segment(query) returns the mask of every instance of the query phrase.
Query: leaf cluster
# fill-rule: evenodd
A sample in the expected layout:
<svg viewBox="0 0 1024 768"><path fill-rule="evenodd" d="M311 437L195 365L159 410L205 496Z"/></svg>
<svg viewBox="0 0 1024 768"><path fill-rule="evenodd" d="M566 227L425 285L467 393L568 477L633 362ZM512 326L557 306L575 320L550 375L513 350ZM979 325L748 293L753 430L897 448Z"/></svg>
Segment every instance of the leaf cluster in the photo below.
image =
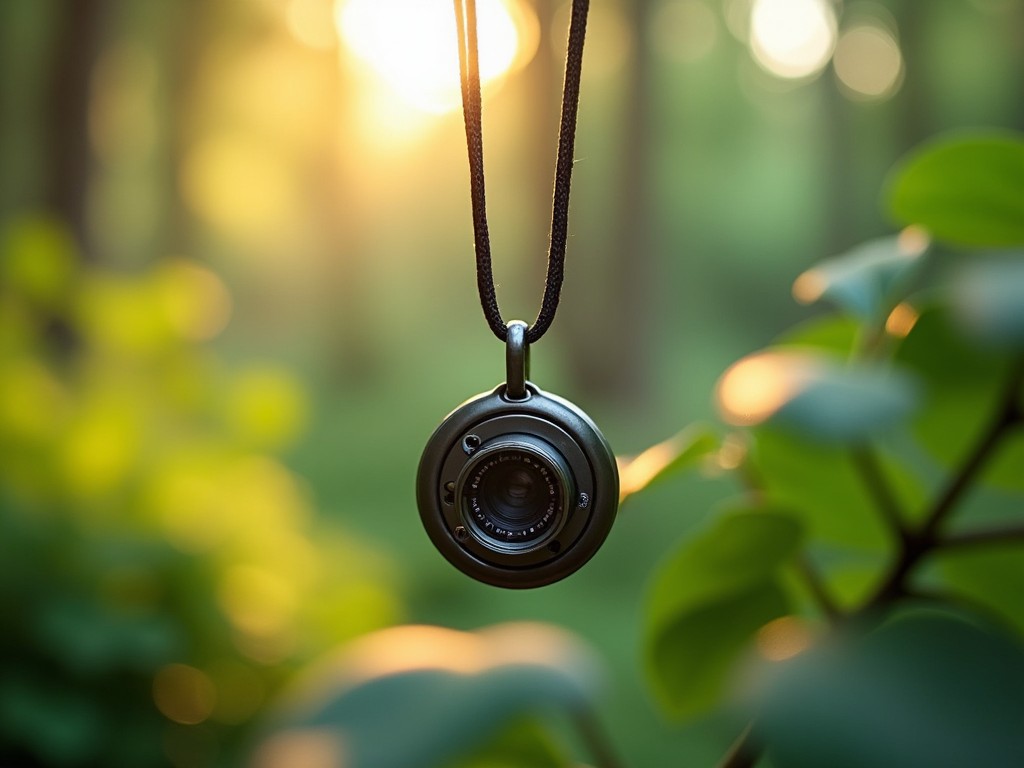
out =
<svg viewBox="0 0 1024 768"><path fill-rule="evenodd" d="M199 339L209 328L211 299L225 299L227 293L212 271L197 263L170 259L135 274L85 266L60 221L41 216L20 216L4 221L0 243L0 615L0 765L92 766L213 765L237 759L253 723L291 669L330 645L392 621L397 609L383 564L346 536L313 526L311 498L278 456L301 425L305 396L287 371L264 366L228 367Z"/></svg>
<svg viewBox="0 0 1024 768"><path fill-rule="evenodd" d="M724 764L752 765L765 747L776 765L1016 765L1024 753L1014 722L1024 711L1022 618L1024 438L1024 139L1003 133L944 137L913 152L894 170L885 193L890 212L908 228L824 261L796 279L796 299L826 308L816 318L786 334L772 347L738 362L721 378L716 396L725 421L744 429L746 452L734 469L746 489L742 501L727 504L660 569L648 598L645 640L649 680L671 715L707 714L728 698L741 701L754 721Z"/></svg>

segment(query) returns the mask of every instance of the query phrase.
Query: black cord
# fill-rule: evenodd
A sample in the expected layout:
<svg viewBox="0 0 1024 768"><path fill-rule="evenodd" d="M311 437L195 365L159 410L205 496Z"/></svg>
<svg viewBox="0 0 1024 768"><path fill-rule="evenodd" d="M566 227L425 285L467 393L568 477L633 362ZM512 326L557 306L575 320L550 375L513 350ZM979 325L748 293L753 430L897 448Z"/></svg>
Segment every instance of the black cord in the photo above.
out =
<svg viewBox="0 0 1024 768"><path fill-rule="evenodd" d="M507 329L497 302L491 260L491 253L486 213L483 155L481 89L479 70L476 11L475 0L455 0L462 96L470 171L470 181L478 292L485 317L493 333L502 341L506 341ZM540 339L550 326L558 306L564 270L570 190L582 60L589 0L573 0L564 81L554 184L551 227L545 288L538 317L526 332L526 343L533 343Z"/></svg>

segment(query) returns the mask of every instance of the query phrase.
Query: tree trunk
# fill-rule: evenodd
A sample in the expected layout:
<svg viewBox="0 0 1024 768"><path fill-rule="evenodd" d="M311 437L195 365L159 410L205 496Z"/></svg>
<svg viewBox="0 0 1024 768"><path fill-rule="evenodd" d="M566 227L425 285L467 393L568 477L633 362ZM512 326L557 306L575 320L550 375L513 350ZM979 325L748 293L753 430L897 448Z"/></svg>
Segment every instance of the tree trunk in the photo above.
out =
<svg viewBox="0 0 1024 768"><path fill-rule="evenodd" d="M48 138L50 163L47 205L52 212L65 222L76 242L83 259L90 260L90 250L86 229L87 201L91 156L88 131L91 79L100 49L101 32L106 10L106 0L76 0L62 5L55 37L56 57L51 75L49 114L47 122L50 132Z"/></svg>

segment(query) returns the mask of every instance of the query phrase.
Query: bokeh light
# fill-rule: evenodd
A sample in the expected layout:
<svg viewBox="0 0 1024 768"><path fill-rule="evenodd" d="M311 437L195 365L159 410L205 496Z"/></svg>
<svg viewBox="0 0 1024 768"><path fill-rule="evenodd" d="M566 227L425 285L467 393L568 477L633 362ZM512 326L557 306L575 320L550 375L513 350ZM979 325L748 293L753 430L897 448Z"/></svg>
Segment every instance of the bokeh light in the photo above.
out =
<svg viewBox="0 0 1024 768"><path fill-rule="evenodd" d="M161 268L158 280L158 290L162 308L172 327L183 339L190 341L204 341L214 338L227 326L232 310L232 301L225 284L212 270L200 264L183 259L169 259Z"/></svg>
<svg viewBox="0 0 1024 768"><path fill-rule="evenodd" d="M885 324L885 330L891 335L900 338L907 337L919 318L919 311L906 302L901 302L894 307L887 318Z"/></svg>
<svg viewBox="0 0 1024 768"><path fill-rule="evenodd" d="M170 664L160 669L155 676L153 684L153 701L162 714L174 722L189 725L196 725L205 721L213 712L216 701L216 690L211 680L203 671L185 664Z"/></svg>
<svg viewBox="0 0 1024 768"><path fill-rule="evenodd" d="M773 75L784 78L796 79L809 77L819 73L829 60L835 45L837 24L834 10L829 0L755 0L751 9L749 36L750 48L758 64Z"/></svg>
<svg viewBox="0 0 1024 768"><path fill-rule="evenodd" d="M903 59L898 42L891 31L878 22L862 22L845 29L840 36L834 53L833 64L836 76L845 93L854 99L863 100L881 100L891 97L899 88L902 82L904 70Z"/></svg>
<svg viewBox="0 0 1024 768"><path fill-rule="evenodd" d="M385 84L406 103L429 113L443 113L457 108L461 102L456 29L453 4L444 0L349 0L340 6L336 17L339 31L346 45ZM518 4L515 9L501 0L481 0L477 5L480 73L482 85L498 79L520 61L521 32L528 17L526 9Z"/></svg>
<svg viewBox="0 0 1024 768"><path fill-rule="evenodd" d="M755 641L758 652L762 657L770 661L782 661L793 658L811 647L813 640L813 634L807 622L795 616L785 616L774 620L763 626L757 633Z"/></svg>
<svg viewBox="0 0 1024 768"><path fill-rule="evenodd" d="M726 421L737 426L746 426L758 424L766 420L808 384L820 369L809 356L793 352L760 352L742 359L729 368L717 383L716 398L721 414Z"/></svg>
<svg viewBox="0 0 1024 768"><path fill-rule="evenodd" d="M295 217L296 201L295 181L289 167L288 158L280 147L262 137L225 131L205 137L194 145L187 154L182 170L182 192L191 209L209 224L226 234L246 242L269 238L276 239L281 237Z"/></svg>

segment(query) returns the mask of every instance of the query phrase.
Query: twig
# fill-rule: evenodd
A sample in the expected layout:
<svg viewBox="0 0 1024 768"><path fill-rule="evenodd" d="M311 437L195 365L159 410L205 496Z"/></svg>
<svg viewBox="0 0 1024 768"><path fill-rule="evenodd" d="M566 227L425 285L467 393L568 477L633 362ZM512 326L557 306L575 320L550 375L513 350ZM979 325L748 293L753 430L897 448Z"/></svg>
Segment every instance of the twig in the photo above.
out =
<svg viewBox="0 0 1024 768"><path fill-rule="evenodd" d="M599 768L624 768L624 764L617 757L611 745L610 739L593 711L588 707L582 707L572 712L572 720L582 740Z"/></svg>
<svg viewBox="0 0 1024 768"><path fill-rule="evenodd" d="M751 721L731 745L728 752L718 764L718 768L753 768L760 759L763 748L754 738L753 733L755 726L755 721Z"/></svg>
<svg viewBox="0 0 1024 768"><path fill-rule="evenodd" d="M1010 428L1022 422L1024 416L1019 399L1019 393L1024 377L1024 360L1014 368L1002 397L998 410L974 449L968 456L960 471L952 480L942 495L938 498L926 520L920 534L922 538L933 539L959 500L962 494L976 477L993 451Z"/></svg>
<svg viewBox="0 0 1024 768"><path fill-rule="evenodd" d="M900 508L895 495L885 477L876 453L867 445L862 445L853 449L852 454L853 462L884 521L895 535L900 543L904 542L908 535L904 515Z"/></svg>
<svg viewBox="0 0 1024 768"><path fill-rule="evenodd" d="M798 569L815 601L831 625L835 626L843 618L843 612L828 592L826 584L815 566L805 552L797 557L796 564Z"/></svg>
<svg viewBox="0 0 1024 768"><path fill-rule="evenodd" d="M1017 524L994 525L990 527L955 533L946 535L937 541L936 546L944 549L968 547L1001 543L1024 543L1024 525Z"/></svg>

